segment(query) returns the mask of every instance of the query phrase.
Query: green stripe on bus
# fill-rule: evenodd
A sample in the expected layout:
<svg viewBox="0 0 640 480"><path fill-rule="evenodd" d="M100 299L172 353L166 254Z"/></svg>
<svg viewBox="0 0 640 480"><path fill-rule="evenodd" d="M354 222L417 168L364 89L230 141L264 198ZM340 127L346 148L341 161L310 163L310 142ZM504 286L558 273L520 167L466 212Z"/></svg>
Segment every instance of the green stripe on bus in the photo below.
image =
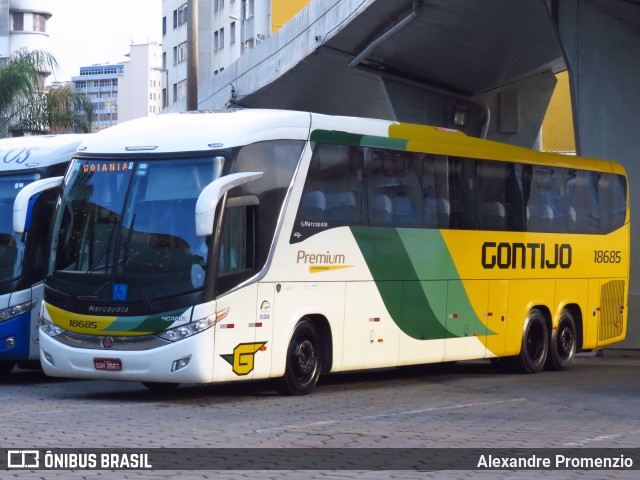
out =
<svg viewBox="0 0 640 480"><path fill-rule="evenodd" d="M463 337L478 334L492 334L477 316L460 281L455 265L439 230L371 228L365 227L350 227L363 255L384 303L393 320L404 333L415 339L426 340ZM447 321L447 304L455 306L455 312L461 320Z"/></svg>
<svg viewBox="0 0 640 480"><path fill-rule="evenodd" d="M105 332L113 331L124 332L152 333L159 332L171 327L177 317L178 318L188 309L182 308L177 310L151 315L126 317L119 317L108 327L103 330ZM162 316L168 318L163 320Z"/></svg>
<svg viewBox="0 0 640 480"><path fill-rule="evenodd" d="M322 143L328 143L346 145L359 146L375 148L382 148L406 151L408 141L404 139L393 138L365 135L361 135L337 131L315 130L311 134L311 141Z"/></svg>
<svg viewBox="0 0 640 480"><path fill-rule="evenodd" d="M346 145L360 146L361 144L362 135L343 132L322 130L314 130L311 134L310 140L313 141L323 143L332 143Z"/></svg>

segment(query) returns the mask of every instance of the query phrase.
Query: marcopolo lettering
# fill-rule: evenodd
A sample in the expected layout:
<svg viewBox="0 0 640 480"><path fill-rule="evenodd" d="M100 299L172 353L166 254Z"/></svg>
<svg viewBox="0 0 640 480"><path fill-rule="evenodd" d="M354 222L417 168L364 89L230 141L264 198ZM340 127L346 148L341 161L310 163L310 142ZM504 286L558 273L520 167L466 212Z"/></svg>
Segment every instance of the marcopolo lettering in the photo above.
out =
<svg viewBox="0 0 640 480"><path fill-rule="evenodd" d="M93 305L89 305L88 310L91 313L106 314L110 314L127 313L130 311L128 306L117 305L99 306Z"/></svg>
<svg viewBox="0 0 640 480"><path fill-rule="evenodd" d="M559 244L547 245L543 243L529 243L485 242L482 246L482 266L486 269L492 269L496 268L503 269L524 269L528 268L535 269L557 269L555 268L567 269L571 267L572 261L572 249L570 244Z"/></svg>

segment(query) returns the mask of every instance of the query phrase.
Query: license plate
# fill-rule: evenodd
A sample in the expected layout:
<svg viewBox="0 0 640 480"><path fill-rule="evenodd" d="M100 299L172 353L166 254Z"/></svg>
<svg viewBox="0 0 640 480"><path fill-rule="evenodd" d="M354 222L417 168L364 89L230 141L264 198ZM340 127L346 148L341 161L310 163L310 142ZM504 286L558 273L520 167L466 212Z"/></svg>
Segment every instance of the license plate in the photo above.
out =
<svg viewBox="0 0 640 480"><path fill-rule="evenodd" d="M118 371L122 370L122 364L121 359L113 358L94 358L94 366L96 370Z"/></svg>

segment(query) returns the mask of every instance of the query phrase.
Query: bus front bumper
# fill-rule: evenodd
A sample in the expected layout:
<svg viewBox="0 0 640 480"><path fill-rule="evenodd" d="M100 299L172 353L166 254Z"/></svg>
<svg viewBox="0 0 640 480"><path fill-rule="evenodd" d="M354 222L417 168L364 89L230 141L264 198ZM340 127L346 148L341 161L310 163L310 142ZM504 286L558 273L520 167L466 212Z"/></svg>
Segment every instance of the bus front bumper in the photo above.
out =
<svg viewBox="0 0 640 480"><path fill-rule="evenodd" d="M213 328L185 339L153 349L132 351L128 350L90 349L71 347L40 331L40 357L44 372L49 376L75 378L151 382L182 383L208 383L212 381L213 367Z"/></svg>

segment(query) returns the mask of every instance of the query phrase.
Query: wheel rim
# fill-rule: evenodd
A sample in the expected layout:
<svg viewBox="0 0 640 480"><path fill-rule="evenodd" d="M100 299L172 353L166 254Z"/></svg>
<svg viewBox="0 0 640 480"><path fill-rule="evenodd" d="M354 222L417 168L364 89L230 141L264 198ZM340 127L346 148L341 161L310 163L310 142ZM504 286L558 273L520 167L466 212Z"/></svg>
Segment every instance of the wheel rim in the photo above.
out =
<svg viewBox="0 0 640 480"><path fill-rule="evenodd" d="M571 358L575 343L575 336L573 330L569 327L565 325L559 330L558 334L557 349L559 356L562 360L566 360Z"/></svg>
<svg viewBox="0 0 640 480"><path fill-rule="evenodd" d="M303 380L312 377L317 365L317 356L316 349L312 341L307 338L300 338L295 344L291 354L292 358L292 365L296 378Z"/></svg>

